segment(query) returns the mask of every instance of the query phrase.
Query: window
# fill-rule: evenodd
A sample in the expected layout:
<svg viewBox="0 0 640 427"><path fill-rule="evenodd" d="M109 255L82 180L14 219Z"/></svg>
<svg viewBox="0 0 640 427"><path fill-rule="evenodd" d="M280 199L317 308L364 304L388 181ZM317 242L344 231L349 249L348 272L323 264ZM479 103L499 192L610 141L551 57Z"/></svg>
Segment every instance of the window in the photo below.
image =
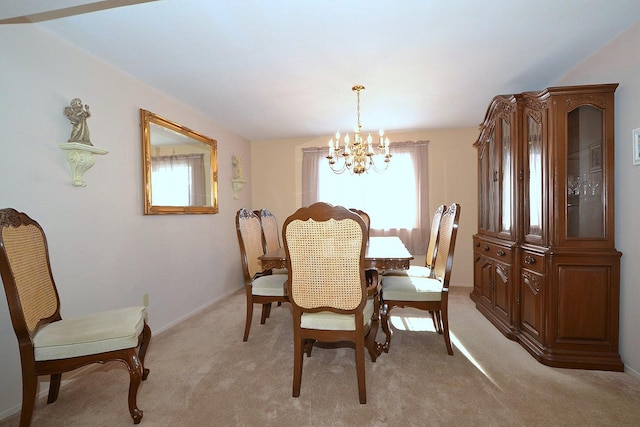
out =
<svg viewBox="0 0 640 427"><path fill-rule="evenodd" d="M392 143L390 147L393 156L387 170L379 173L373 171L359 175L351 175L347 170L342 174L336 174L329 168L326 148L311 148L303 149L303 205L308 205L317 201L322 201L351 208L358 208L368 213L371 218L371 236L397 235L401 238L412 254L420 254L425 252L429 234L430 216L428 205L427 142L407 142L403 143Z"/></svg>

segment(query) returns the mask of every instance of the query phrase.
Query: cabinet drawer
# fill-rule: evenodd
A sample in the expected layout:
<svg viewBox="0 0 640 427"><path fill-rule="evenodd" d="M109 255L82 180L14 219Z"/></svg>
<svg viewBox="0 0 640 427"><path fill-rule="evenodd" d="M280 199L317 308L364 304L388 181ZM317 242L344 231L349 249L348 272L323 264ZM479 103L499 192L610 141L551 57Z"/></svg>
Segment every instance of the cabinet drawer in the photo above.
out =
<svg viewBox="0 0 640 427"><path fill-rule="evenodd" d="M522 268L534 271L540 273L544 273L544 255L537 254L531 252L523 251L521 254L520 264Z"/></svg>
<svg viewBox="0 0 640 427"><path fill-rule="evenodd" d="M511 249L506 247L483 241L479 240L474 240L474 251L478 253L483 255L488 256L494 259L500 260L506 263L511 263Z"/></svg>

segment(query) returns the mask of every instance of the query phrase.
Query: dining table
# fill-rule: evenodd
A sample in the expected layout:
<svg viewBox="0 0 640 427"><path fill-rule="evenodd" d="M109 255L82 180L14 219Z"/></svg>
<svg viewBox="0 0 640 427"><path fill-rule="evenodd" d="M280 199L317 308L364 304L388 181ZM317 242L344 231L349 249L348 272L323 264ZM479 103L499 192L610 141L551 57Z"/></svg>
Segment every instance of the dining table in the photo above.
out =
<svg viewBox="0 0 640 427"><path fill-rule="evenodd" d="M383 237L370 237L367 243L365 255L365 270L374 269L380 272L391 270L405 270L409 268L410 262L414 258L407 249L399 237L395 236L385 236ZM257 258L261 261L262 268L266 270L271 269L281 269L286 268L287 261L284 246L263 255Z"/></svg>
<svg viewBox="0 0 640 427"><path fill-rule="evenodd" d="M405 270L410 268L410 261L414 259L400 238L396 236L383 236L378 237L369 237L366 248L364 264L365 270L376 270L381 277L383 272L391 270ZM286 269L287 265L286 253L284 247L281 247L258 257L264 270L275 269ZM380 307L379 303L380 299L379 284L373 295L377 300L376 309L372 320L376 323L374 333L377 331L377 325L380 320L380 310L387 310L384 306ZM376 354L371 356L373 360L383 352L388 352L388 344L378 343L376 340ZM390 326L382 322L382 330L388 335Z"/></svg>

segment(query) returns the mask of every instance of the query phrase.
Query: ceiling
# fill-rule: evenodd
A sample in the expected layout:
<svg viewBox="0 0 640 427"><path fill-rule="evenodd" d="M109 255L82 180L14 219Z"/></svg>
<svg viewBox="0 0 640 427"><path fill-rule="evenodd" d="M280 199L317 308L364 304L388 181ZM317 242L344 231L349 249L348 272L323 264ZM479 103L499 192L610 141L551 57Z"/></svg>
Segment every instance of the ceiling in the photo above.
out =
<svg viewBox="0 0 640 427"><path fill-rule="evenodd" d="M361 120L364 132L391 131L476 126L482 121L488 104L493 95L543 89L640 20L640 0L402 0L272 0L164 0L160 1L128 0L85 1L73 0L4 0L0 12L0 25L37 25L191 107L250 140L322 136L353 129L356 122L356 97L350 88L359 83L367 88L361 93Z"/></svg>

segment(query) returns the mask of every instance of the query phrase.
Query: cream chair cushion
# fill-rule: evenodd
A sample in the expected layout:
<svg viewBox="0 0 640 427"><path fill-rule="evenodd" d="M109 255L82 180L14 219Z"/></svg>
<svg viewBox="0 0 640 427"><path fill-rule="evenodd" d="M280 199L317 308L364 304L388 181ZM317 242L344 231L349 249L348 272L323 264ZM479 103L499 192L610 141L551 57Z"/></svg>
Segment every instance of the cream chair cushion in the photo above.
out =
<svg viewBox="0 0 640 427"><path fill-rule="evenodd" d="M404 276L384 276L382 280L382 285L383 299L391 301L440 301L443 287L443 284L439 280L432 278Z"/></svg>
<svg viewBox="0 0 640 427"><path fill-rule="evenodd" d="M147 318L146 307L140 306L119 309L64 319L56 322L50 323L39 329L33 339L35 360L40 361L60 359L80 356L137 347L139 338Z"/></svg>
<svg viewBox="0 0 640 427"><path fill-rule="evenodd" d="M279 274L273 274L264 276L258 277L252 281L252 295L265 296L286 296L285 283L288 277L287 275Z"/></svg>
<svg viewBox="0 0 640 427"><path fill-rule="evenodd" d="M307 329L332 330L340 330L353 331L356 329L355 324L355 315L351 314L343 314L327 311L319 311L321 312L303 313L301 317L301 327ZM366 303L363 312L364 325L367 326L371 321L374 310L374 302L373 298L369 298Z"/></svg>
<svg viewBox="0 0 640 427"><path fill-rule="evenodd" d="M411 265L408 270L391 270L384 273L384 276L405 276L418 277L422 277L429 278L431 273L431 268L423 266Z"/></svg>

